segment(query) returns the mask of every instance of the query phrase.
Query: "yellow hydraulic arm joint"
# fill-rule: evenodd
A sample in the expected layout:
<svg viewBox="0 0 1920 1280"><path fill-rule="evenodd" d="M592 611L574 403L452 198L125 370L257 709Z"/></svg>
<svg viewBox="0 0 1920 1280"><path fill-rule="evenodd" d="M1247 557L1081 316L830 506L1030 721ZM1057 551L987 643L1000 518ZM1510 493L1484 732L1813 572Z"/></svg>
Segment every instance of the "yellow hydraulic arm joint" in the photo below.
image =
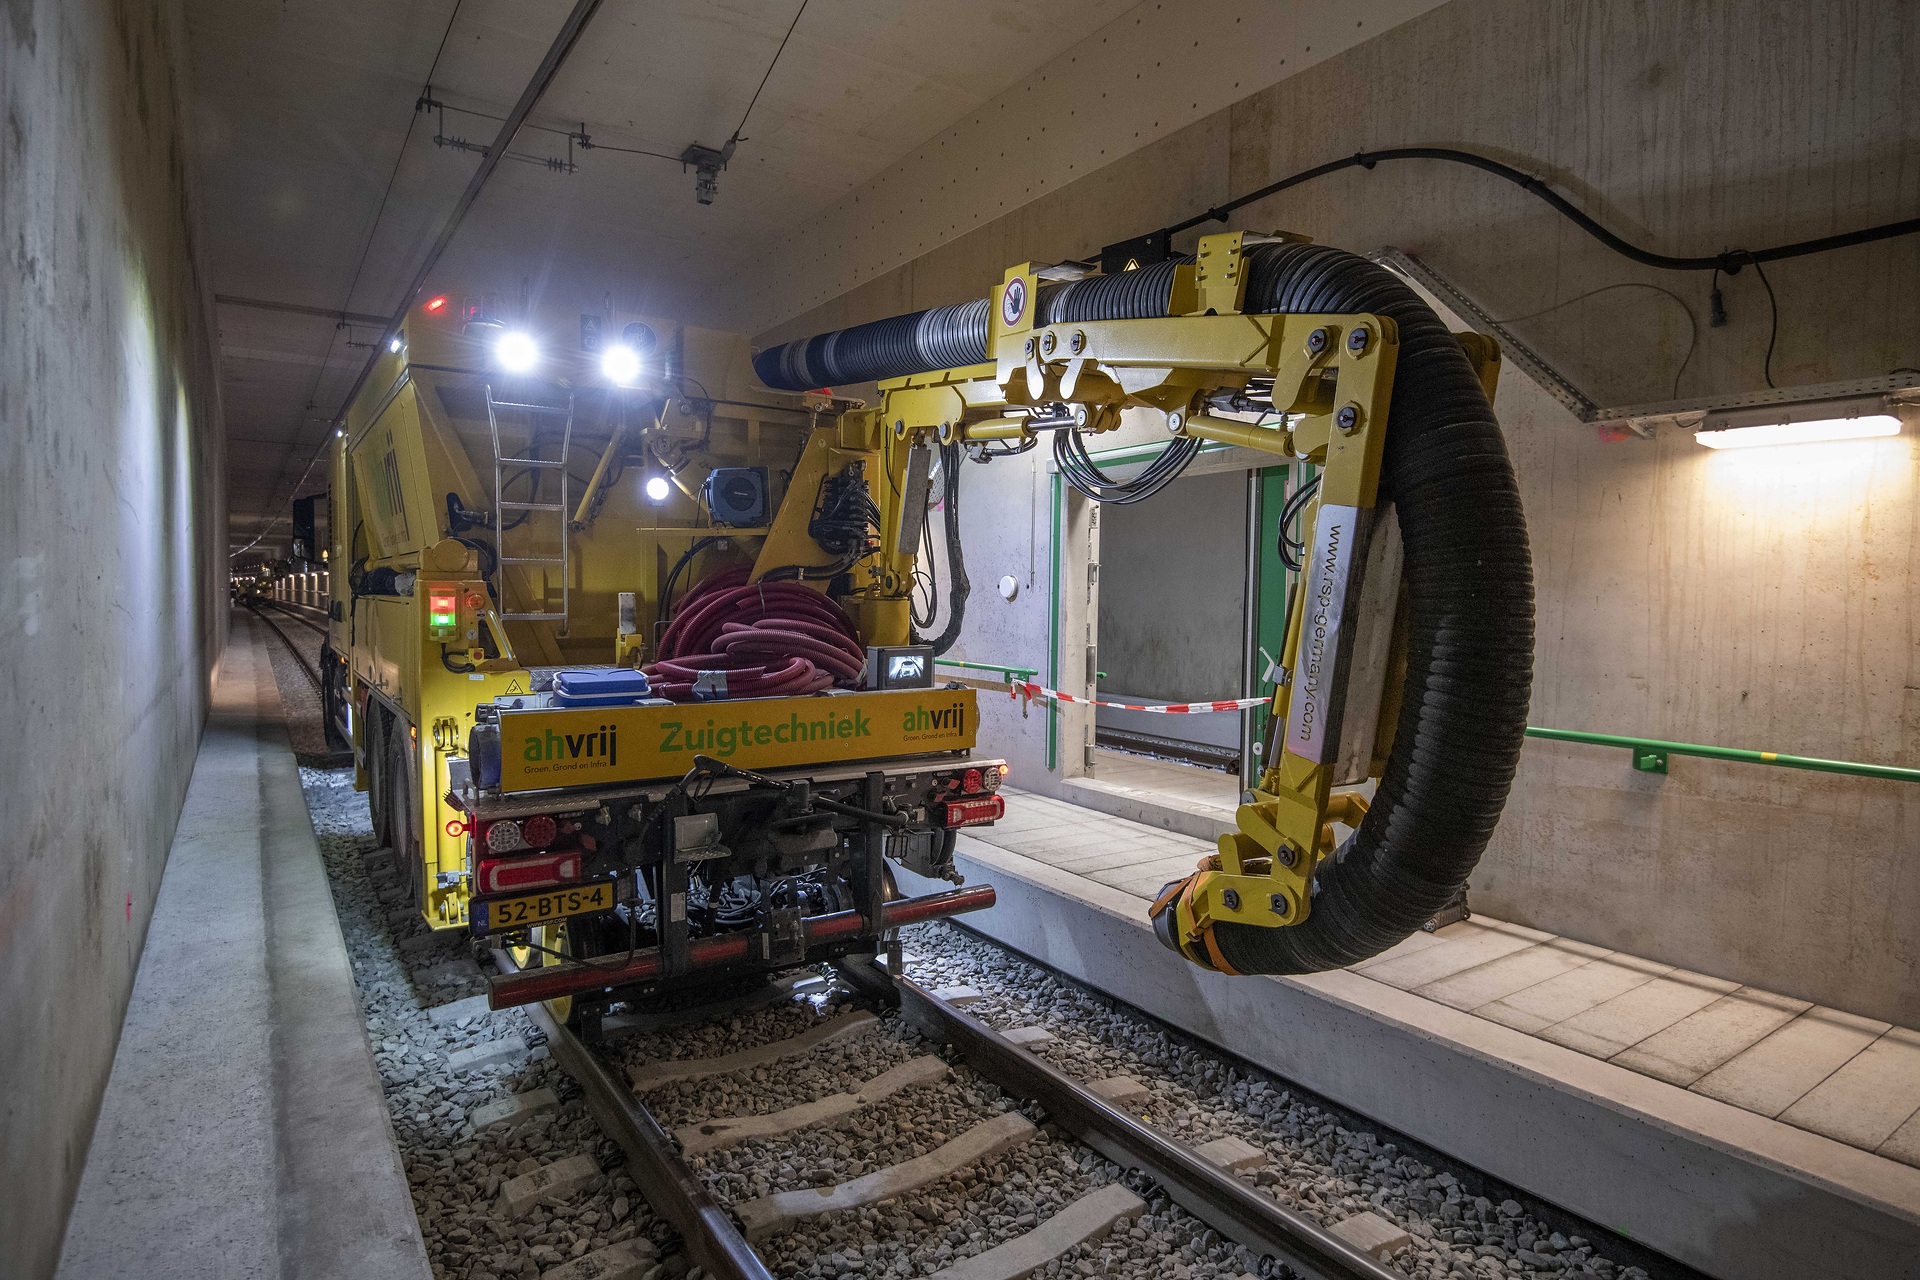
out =
<svg viewBox="0 0 1920 1280"><path fill-rule="evenodd" d="M1169 435L1256 449L1321 467L1321 489L1303 514L1310 559L1296 583L1272 711L1275 740L1252 798L1194 875L1168 889L1153 914L1169 910L1181 950L1215 968L1231 969L1213 941L1212 927L1221 920L1267 928L1297 925L1310 916L1314 869L1335 849L1337 826L1358 826L1368 802L1351 790L1335 793L1346 662L1354 640L1350 614L1367 564L1399 341L1393 321L1376 315L1246 315L1246 248L1264 238L1238 232L1202 238L1195 261L1178 268L1169 318L1037 324L1040 277L1033 263L1010 268L989 301L988 363L882 382L881 418L906 437L922 432L970 441L1023 440L1050 429L1110 429L1124 409L1151 409L1165 415ZM1212 410L1209 398L1271 380L1273 413L1251 422ZM1498 368L1498 346L1476 334L1461 340L1489 388ZM1390 689L1381 701L1383 721L1398 699Z"/></svg>

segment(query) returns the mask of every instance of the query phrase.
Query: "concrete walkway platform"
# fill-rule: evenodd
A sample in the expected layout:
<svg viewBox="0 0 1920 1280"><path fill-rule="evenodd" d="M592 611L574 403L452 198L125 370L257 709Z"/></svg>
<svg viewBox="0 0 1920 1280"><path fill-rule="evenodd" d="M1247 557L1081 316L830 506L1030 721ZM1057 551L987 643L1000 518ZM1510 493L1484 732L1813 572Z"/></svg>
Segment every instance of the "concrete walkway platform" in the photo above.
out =
<svg viewBox="0 0 1920 1280"><path fill-rule="evenodd" d="M956 861L969 883L994 883L1000 905L961 922L1053 968L1462 1161L1717 1277L1920 1277L1920 1038L1914 1032L1483 917L1414 938L1352 970L1293 978L1230 978L1200 970L1157 944L1145 908L1164 883L1190 871L1211 842L1054 799L1008 789L1007 821L963 835Z"/></svg>
<svg viewBox="0 0 1920 1280"><path fill-rule="evenodd" d="M353 1276L358 1280L420 1280L431 1275L364 1027L328 884L306 809L263 634L238 610L214 688L213 707L163 879L57 1274L67 1280Z"/></svg>

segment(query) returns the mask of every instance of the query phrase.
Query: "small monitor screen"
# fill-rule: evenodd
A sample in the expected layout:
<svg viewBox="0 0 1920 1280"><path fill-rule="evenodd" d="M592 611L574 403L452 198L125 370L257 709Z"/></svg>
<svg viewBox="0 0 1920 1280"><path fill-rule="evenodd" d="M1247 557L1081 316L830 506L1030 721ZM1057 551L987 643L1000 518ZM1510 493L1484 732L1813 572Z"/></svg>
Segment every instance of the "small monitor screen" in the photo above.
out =
<svg viewBox="0 0 1920 1280"><path fill-rule="evenodd" d="M926 655L917 653L891 654L887 660L887 680L888 684L916 682L924 680L926 676Z"/></svg>

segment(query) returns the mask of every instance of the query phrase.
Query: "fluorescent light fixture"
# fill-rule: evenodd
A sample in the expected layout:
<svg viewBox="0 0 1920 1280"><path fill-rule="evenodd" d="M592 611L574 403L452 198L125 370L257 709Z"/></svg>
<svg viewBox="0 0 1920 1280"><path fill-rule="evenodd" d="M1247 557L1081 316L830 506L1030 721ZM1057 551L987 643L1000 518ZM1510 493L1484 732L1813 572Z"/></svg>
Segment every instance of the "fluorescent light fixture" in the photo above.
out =
<svg viewBox="0 0 1920 1280"><path fill-rule="evenodd" d="M1890 411L1885 397L1872 396L1840 401L1811 402L1802 404L1717 412L1707 416L1694 437L1702 446L1717 449L1832 442L1894 436L1901 432L1902 420Z"/></svg>
<svg viewBox="0 0 1920 1280"><path fill-rule="evenodd" d="M670 490L669 482L662 476L655 475L647 480L644 487L647 498L656 503L662 502L668 497Z"/></svg>
<svg viewBox="0 0 1920 1280"><path fill-rule="evenodd" d="M641 357L633 347L623 344L614 344L605 349L601 359L601 371L608 380L619 386L630 386L639 378L642 365Z"/></svg>
<svg viewBox="0 0 1920 1280"><path fill-rule="evenodd" d="M539 362L540 354L538 345L529 334L518 330L505 332L497 341L494 349L495 357L502 369L511 374L522 374L530 372Z"/></svg>

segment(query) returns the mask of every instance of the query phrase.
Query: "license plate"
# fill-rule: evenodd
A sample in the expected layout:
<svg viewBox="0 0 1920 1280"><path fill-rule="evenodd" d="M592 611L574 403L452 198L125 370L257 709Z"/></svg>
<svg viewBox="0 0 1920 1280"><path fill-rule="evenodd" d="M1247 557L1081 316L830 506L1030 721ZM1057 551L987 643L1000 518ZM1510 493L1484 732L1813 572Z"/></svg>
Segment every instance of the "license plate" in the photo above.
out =
<svg viewBox="0 0 1920 1280"><path fill-rule="evenodd" d="M474 931L484 934L535 926L571 916L610 910L614 905L614 886L610 881L593 884L559 888L505 898L476 902L472 918Z"/></svg>

